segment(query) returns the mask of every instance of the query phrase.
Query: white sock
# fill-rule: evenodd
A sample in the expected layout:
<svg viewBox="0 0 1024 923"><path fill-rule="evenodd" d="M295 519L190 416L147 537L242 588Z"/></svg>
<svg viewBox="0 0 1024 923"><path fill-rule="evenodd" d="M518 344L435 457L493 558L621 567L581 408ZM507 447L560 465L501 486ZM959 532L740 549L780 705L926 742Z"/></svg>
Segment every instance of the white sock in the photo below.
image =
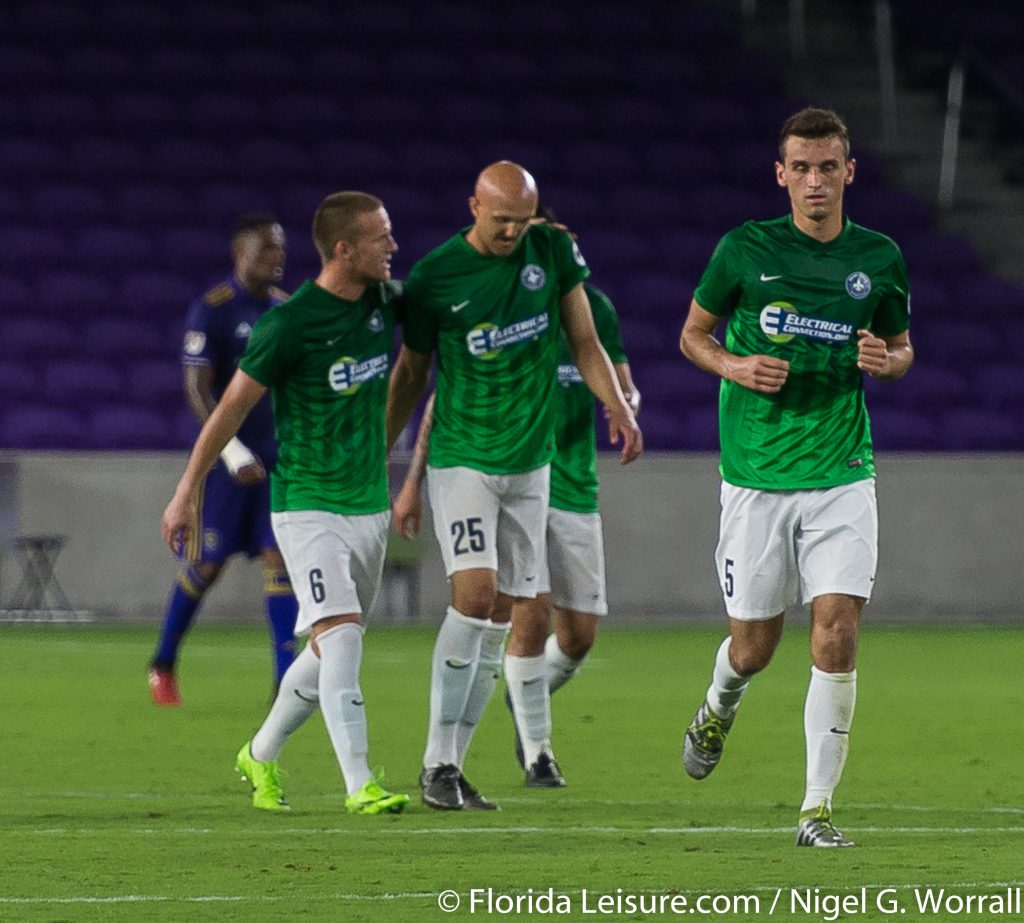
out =
<svg viewBox="0 0 1024 923"><path fill-rule="evenodd" d="M558 644L556 634L549 635L545 644L545 675L549 690L552 694L564 685L576 675L586 658L575 659L570 657L562 651Z"/></svg>
<svg viewBox="0 0 1024 923"><path fill-rule="evenodd" d="M530 768L543 751L551 755L551 724L550 695L545 677L545 656L524 657L505 654L505 672L508 689L512 700L515 718L523 747L525 765Z"/></svg>
<svg viewBox="0 0 1024 923"><path fill-rule="evenodd" d="M717 651L711 684L706 695L707 702L713 713L723 719L732 718L739 706L741 699L749 684L751 677L741 675L734 670L729 660L730 638L726 638Z"/></svg>
<svg viewBox="0 0 1024 923"><path fill-rule="evenodd" d="M804 722L807 753L807 770L806 791L801 811L815 809L824 802L830 810L832 795L840 780L849 748L849 733L854 715L856 698L856 670L849 673L827 673L812 666L810 683L805 704Z"/></svg>
<svg viewBox="0 0 1024 923"><path fill-rule="evenodd" d="M251 751L253 758L259 761L276 761L288 737L314 713L318 706L318 680L320 669L320 662L308 643L292 663L282 678L278 693L265 720L251 740Z"/></svg>
<svg viewBox="0 0 1024 923"><path fill-rule="evenodd" d="M429 727L423 765L428 768L447 764L458 765L458 758L456 736L458 725L463 717L477 671L484 628L488 624L487 620L470 618L449 606L435 642L432 666Z"/></svg>
<svg viewBox="0 0 1024 923"><path fill-rule="evenodd" d="M363 627L351 621L331 628L316 637L321 654L321 665L319 685L320 702L325 723L345 781L347 794L355 794L372 776L368 763L368 736L365 706L359 682L359 676L363 646Z"/></svg>
<svg viewBox="0 0 1024 923"><path fill-rule="evenodd" d="M505 640L509 629L508 623L495 623L489 620L484 623L477 669L464 711L456 730L457 766L461 769L475 730L486 709L502 671L502 658Z"/></svg>

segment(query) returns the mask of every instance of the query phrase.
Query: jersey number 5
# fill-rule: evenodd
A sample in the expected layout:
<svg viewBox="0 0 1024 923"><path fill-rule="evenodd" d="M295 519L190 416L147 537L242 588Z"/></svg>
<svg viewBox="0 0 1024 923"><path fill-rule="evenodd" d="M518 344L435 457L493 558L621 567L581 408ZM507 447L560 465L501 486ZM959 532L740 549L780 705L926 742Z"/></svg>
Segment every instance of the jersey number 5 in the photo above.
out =
<svg viewBox="0 0 1024 923"><path fill-rule="evenodd" d="M451 532L453 539L453 551L456 556L470 552L482 552L485 547L485 539L484 534L480 528L481 518L477 517L470 517L463 521L454 521L451 525Z"/></svg>

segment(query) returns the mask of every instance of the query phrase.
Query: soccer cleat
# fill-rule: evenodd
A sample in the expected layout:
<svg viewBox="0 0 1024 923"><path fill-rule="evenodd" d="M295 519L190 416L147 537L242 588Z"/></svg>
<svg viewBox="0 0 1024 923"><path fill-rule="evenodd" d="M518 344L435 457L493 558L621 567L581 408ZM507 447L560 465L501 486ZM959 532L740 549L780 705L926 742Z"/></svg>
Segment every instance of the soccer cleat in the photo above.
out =
<svg viewBox="0 0 1024 923"><path fill-rule="evenodd" d="M181 706L183 702L174 671L169 668L152 665L148 668L148 683L152 700L157 706L168 706L172 707Z"/></svg>
<svg viewBox="0 0 1024 923"><path fill-rule="evenodd" d="M510 691L506 687L505 696L505 703L512 718L514 735L515 735L515 754L520 768L525 769L525 753L515 717L515 713Z"/></svg>
<svg viewBox="0 0 1024 923"><path fill-rule="evenodd" d="M550 754L542 752L536 761L526 771L525 786L535 788L558 788L565 787L566 782L557 764Z"/></svg>
<svg viewBox="0 0 1024 923"><path fill-rule="evenodd" d="M402 812L411 799L408 795L388 792L380 786L380 776L371 779L356 793L345 798L345 807L349 813L372 815L386 813L398 814Z"/></svg>
<svg viewBox="0 0 1024 923"><path fill-rule="evenodd" d="M725 740L732 726L734 719L723 719L714 714L705 700L698 710L685 734L682 759L685 770L693 779L702 779L709 775L721 758Z"/></svg>
<svg viewBox="0 0 1024 923"><path fill-rule="evenodd" d="M244 780L248 780L252 788L252 801L254 808L270 811L290 811L290 806L284 796L279 779L279 770L277 762L264 762L256 760L251 754L251 742L247 742L239 752L236 758L235 767Z"/></svg>
<svg viewBox="0 0 1024 923"><path fill-rule="evenodd" d="M458 782L459 790L462 797L464 809L469 810L497 811L501 808L495 803L490 801L477 790L465 777L460 770Z"/></svg>
<svg viewBox="0 0 1024 923"><path fill-rule="evenodd" d="M460 780L461 773L457 767L451 764L444 764L439 766L423 769L419 778L423 801L427 806L441 810L463 810L465 805L461 791Z"/></svg>
<svg viewBox="0 0 1024 923"><path fill-rule="evenodd" d="M821 847L827 848L840 847L853 847L855 843L844 836L834 825L831 815L831 809L823 802L817 809L801 813L796 839L796 846Z"/></svg>

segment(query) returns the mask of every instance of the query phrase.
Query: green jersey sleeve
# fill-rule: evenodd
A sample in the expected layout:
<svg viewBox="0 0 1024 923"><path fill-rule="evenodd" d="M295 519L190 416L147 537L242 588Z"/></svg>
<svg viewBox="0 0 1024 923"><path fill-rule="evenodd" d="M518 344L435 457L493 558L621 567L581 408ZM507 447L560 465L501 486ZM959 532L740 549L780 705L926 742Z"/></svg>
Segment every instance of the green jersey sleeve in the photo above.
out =
<svg viewBox="0 0 1024 923"><path fill-rule="evenodd" d="M606 294L599 289L589 284L585 286L590 303L596 330L599 338L612 363L617 364L628 363L628 358L622 343L618 318L611 301Z"/></svg>
<svg viewBox="0 0 1024 923"><path fill-rule="evenodd" d="M267 388L271 387L285 376L293 365L291 352L288 348L287 326L283 321L283 313L275 307L264 314L254 326L239 365L244 372Z"/></svg>
<svg viewBox="0 0 1024 923"><path fill-rule="evenodd" d="M874 313L871 326L872 331L876 336L889 337L902 333L910 327L910 298L908 274L904 259L896 244L893 241L892 246L895 252L890 269L890 277L884 289L882 298Z"/></svg>

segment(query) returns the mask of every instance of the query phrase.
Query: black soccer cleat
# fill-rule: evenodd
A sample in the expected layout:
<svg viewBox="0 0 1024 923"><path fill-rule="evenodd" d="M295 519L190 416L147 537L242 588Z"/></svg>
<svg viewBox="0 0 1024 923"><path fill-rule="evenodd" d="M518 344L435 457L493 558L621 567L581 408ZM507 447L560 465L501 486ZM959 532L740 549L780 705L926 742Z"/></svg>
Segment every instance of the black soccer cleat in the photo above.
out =
<svg viewBox="0 0 1024 923"><path fill-rule="evenodd" d="M469 810L495 811L500 810L500 806L489 800L478 791L465 777L460 771L458 780L459 790L462 797L464 809Z"/></svg>
<svg viewBox="0 0 1024 923"><path fill-rule="evenodd" d="M557 764L550 754L542 752L536 761L526 771L525 786L535 788L560 788L566 786L566 782Z"/></svg>
<svg viewBox="0 0 1024 923"><path fill-rule="evenodd" d="M460 786L461 773L457 767L451 764L444 764L439 766L423 769L419 778L423 803L430 807L440 810L463 810L465 806Z"/></svg>

